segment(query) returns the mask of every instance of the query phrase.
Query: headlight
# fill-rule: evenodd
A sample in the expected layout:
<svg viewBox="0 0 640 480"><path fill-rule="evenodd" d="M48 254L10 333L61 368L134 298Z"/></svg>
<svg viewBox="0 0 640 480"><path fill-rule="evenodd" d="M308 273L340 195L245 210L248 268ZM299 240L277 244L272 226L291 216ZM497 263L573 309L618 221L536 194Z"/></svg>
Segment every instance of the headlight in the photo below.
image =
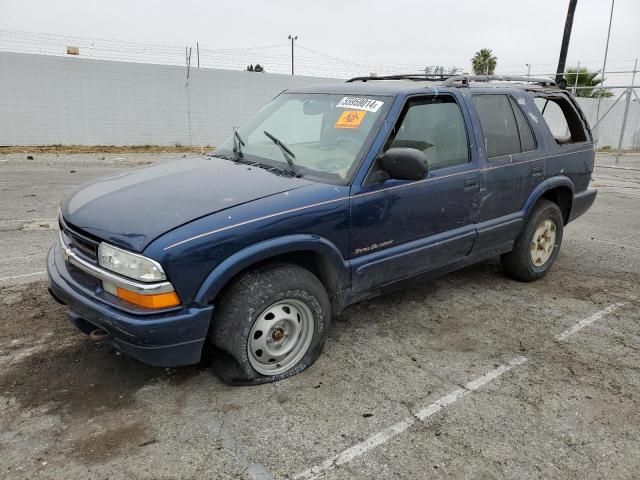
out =
<svg viewBox="0 0 640 480"><path fill-rule="evenodd" d="M146 282L163 281L167 279L162 268L156 261L147 258L143 256L131 253L104 243L100 243L98 249L98 261L99 265L111 271L126 277Z"/></svg>

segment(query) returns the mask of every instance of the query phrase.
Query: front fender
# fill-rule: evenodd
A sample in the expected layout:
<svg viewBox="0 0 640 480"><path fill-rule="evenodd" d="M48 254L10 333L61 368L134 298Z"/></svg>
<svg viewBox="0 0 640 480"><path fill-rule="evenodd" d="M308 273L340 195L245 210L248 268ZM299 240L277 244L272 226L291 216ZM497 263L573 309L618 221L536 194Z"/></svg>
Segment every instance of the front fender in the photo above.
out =
<svg viewBox="0 0 640 480"><path fill-rule="evenodd" d="M337 288L339 290L346 288L350 282L349 265L335 245L326 239L317 235L303 234L297 234L278 237L257 243L241 250L228 257L211 271L199 288L194 299L196 303L203 304L209 303L219 294L222 289L232 278L243 270L257 263L279 255L303 251L309 251L319 254L331 267L335 269Z"/></svg>
<svg viewBox="0 0 640 480"><path fill-rule="evenodd" d="M575 186L569 177L563 176L555 176L541 182L532 192L525 204L523 211L525 220L529 217L535 205L542 196L549 190L560 187L567 187L571 190L572 198L575 192Z"/></svg>

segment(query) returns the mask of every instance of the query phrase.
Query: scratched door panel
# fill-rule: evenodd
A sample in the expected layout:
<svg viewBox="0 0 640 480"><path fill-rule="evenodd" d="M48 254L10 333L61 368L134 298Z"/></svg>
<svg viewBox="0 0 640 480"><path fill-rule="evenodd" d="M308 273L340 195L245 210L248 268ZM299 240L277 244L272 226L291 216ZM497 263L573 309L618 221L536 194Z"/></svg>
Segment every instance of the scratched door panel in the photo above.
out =
<svg viewBox="0 0 640 480"><path fill-rule="evenodd" d="M352 288L356 292L382 285L456 261L465 256L472 247L475 234L474 227L478 189L469 184L469 178L477 178L477 171L472 163L456 169L458 173L429 178L420 182L409 183L358 194L351 198L351 240Z"/></svg>

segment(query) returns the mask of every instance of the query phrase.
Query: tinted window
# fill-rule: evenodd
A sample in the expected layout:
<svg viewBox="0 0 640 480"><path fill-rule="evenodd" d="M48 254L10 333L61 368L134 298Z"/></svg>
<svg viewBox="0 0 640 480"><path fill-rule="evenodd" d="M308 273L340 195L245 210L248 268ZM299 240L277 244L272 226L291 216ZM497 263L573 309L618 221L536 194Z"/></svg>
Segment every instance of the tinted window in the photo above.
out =
<svg viewBox="0 0 640 480"><path fill-rule="evenodd" d="M565 98L558 97L536 97L535 102L557 143L560 144L566 144L586 141L587 137L581 121L576 111Z"/></svg>
<svg viewBox="0 0 640 480"><path fill-rule="evenodd" d="M509 98L514 112L520 136L521 150L522 152L533 150L536 148L536 144L530 125L526 119L521 109L513 99Z"/></svg>
<svg viewBox="0 0 640 480"><path fill-rule="evenodd" d="M512 108L506 95L474 95L473 100L480 119L481 124L485 139L485 145L488 158L497 157L521 152L519 133Z"/></svg>
<svg viewBox="0 0 640 480"><path fill-rule="evenodd" d="M429 169L431 170L468 162L469 158L467 136L463 116L457 103L450 97L439 97L426 99L412 100L405 109L404 115L401 119L395 136L385 149L397 147L404 147L415 148L424 152L428 161Z"/></svg>

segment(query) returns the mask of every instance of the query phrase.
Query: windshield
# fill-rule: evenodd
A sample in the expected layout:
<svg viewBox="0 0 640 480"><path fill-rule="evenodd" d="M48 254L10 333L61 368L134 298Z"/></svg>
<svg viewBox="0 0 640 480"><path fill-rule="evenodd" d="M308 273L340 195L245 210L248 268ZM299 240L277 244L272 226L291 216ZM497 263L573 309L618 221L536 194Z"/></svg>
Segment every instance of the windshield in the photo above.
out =
<svg viewBox="0 0 640 480"><path fill-rule="evenodd" d="M371 96L353 96L326 94L282 94L265 107L253 118L226 141L216 149L216 153L236 158L240 155L247 161L256 162L295 172L302 176L333 183L347 183L353 174L363 153L363 148L379 119L383 117L391 102L391 97Z"/></svg>

